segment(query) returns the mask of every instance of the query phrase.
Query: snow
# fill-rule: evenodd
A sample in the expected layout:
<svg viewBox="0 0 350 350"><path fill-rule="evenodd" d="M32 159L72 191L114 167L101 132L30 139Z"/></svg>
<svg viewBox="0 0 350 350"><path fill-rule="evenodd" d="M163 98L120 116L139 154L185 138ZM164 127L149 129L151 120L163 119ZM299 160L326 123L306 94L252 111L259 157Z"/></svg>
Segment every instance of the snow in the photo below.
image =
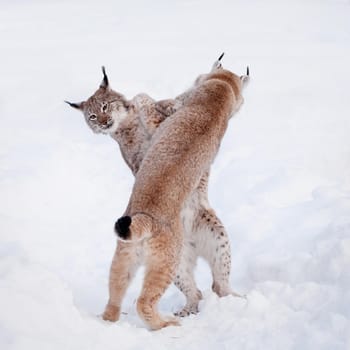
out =
<svg viewBox="0 0 350 350"><path fill-rule="evenodd" d="M178 1L173 3L157 0L148 3L140 1L3 1L0 8L0 115L0 349L7 349L202 349L350 349L350 143L349 94L350 68L350 2L345 0L243 1ZM226 53L222 64L238 73L244 73L246 65L250 66L251 82L245 93L245 103L240 112L231 122L212 170L209 199L230 232L233 266L231 282L234 289L247 295L247 300L233 297L218 298L210 291L211 279L207 265L199 260L195 278L205 294L198 313L182 320L182 326L149 332L136 314L135 303L142 281L141 270L126 295L121 320L113 325L99 318L107 299L108 270L115 246L113 223L122 213L128 200L133 179L112 138L92 134L79 114L63 103L65 99L78 102L92 94L102 78L100 67L105 64L112 87L130 97L143 91L158 99L172 97L186 89L198 74L207 71L222 50ZM173 285L161 300L160 308L163 313L171 313L183 305L184 297Z"/></svg>

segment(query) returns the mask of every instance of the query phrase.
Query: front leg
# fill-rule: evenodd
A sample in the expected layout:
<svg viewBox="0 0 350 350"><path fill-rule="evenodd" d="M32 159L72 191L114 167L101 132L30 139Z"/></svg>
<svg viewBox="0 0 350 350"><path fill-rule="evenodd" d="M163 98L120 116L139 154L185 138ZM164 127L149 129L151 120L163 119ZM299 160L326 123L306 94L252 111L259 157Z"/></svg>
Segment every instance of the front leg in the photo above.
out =
<svg viewBox="0 0 350 350"><path fill-rule="evenodd" d="M172 99L168 99L164 100L161 100L156 102L155 107L158 112L167 117L171 115L176 112L176 100Z"/></svg>
<svg viewBox="0 0 350 350"><path fill-rule="evenodd" d="M145 94L137 94L133 99L133 103L136 109L136 112L139 116L140 120L147 131L150 135L154 135L153 134L160 124L167 117L166 113L156 106L157 104L152 98Z"/></svg>
<svg viewBox="0 0 350 350"><path fill-rule="evenodd" d="M190 89L179 95L174 99L169 99L163 100L156 102L156 109L161 113L166 115L167 117L173 114L185 104L187 100L192 94L192 89Z"/></svg>
<svg viewBox="0 0 350 350"><path fill-rule="evenodd" d="M150 97L146 94L139 94L134 97L132 101L134 105L142 123L149 134L152 135L159 126L166 118L175 113L178 109L182 107L186 100L191 94L191 90L189 90L184 93L178 96L174 99L161 100L157 102Z"/></svg>

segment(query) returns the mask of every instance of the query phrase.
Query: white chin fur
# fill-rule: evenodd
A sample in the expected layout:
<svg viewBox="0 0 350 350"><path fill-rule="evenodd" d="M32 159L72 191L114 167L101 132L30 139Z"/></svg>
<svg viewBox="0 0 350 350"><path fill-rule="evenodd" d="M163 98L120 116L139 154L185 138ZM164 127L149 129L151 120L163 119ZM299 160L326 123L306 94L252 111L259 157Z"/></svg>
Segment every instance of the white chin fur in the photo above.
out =
<svg viewBox="0 0 350 350"><path fill-rule="evenodd" d="M120 111L116 112L113 112L111 116L112 116L113 121L113 125L109 128L101 131L104 133L107 134L114 134L117 130L119 126L120 122L122 122L127 116L127 111Z"/></svg>

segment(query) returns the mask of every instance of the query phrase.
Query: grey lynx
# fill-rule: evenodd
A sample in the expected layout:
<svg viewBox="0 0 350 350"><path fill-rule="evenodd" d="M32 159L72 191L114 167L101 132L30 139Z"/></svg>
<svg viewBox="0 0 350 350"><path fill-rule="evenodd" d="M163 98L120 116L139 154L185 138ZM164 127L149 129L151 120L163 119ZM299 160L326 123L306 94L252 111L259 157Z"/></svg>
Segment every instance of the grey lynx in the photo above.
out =
<svg viewBox="0 0 350 350"><path fill-rule="evenodd" d="M208 177L210 164L218 148L229 117L242 103L241 89L246 76L240 78L222 68L217 61L211 73L198 77L194 87L176 99L156 103L145 94L138 95L131 101L126 100L122 95L111 90L105 72L103 81L96 93L85 102L70 105L83 111L88 125L96 132L108 133L119 143L122 155L136 177L133 193L125 216L116 222L116 230L120 238L112 264L110 275L110 299L103 316L107 320L115 321L119 318L121 303L127 287L138 266L142 263L146 264L146 274L142 294L138 301L138 313L153 330L178 322L174 319L163 320L156 310L156 303L172 280L186 296L187 302L183 310L177 314L181 316L197 312L201 294L194 281L193 270L198 256L202 256L209 262L213 276L213 290L220 296L234 294L229 285L230 264L231 264L229 243L226 231L208 203L207 194Z"/></svg>

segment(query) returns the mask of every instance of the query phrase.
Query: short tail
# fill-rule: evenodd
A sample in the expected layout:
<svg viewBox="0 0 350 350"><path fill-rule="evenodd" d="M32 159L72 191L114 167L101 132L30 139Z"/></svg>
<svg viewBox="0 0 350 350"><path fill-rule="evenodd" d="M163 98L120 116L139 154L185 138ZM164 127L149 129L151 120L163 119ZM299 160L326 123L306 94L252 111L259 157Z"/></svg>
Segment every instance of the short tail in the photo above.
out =
<svg viewBox="0 0 350 350"><path fill-rule="evenodd" d="M128 238L130 235L130 227L132 220L130 216L124 216L117 220L115 224L115 231L118 236L123 239L128 239Z"/></svg>
<svg viewBox="0 0 350 350"><path fill-rule="evenodd" d="M136 214L132 216L124 216L118 219L115 224L115 231L119 238L126 241L133 240L140 240L151 237L152 233L152 229L153 219L149 216L145 214Z"/></svg>

